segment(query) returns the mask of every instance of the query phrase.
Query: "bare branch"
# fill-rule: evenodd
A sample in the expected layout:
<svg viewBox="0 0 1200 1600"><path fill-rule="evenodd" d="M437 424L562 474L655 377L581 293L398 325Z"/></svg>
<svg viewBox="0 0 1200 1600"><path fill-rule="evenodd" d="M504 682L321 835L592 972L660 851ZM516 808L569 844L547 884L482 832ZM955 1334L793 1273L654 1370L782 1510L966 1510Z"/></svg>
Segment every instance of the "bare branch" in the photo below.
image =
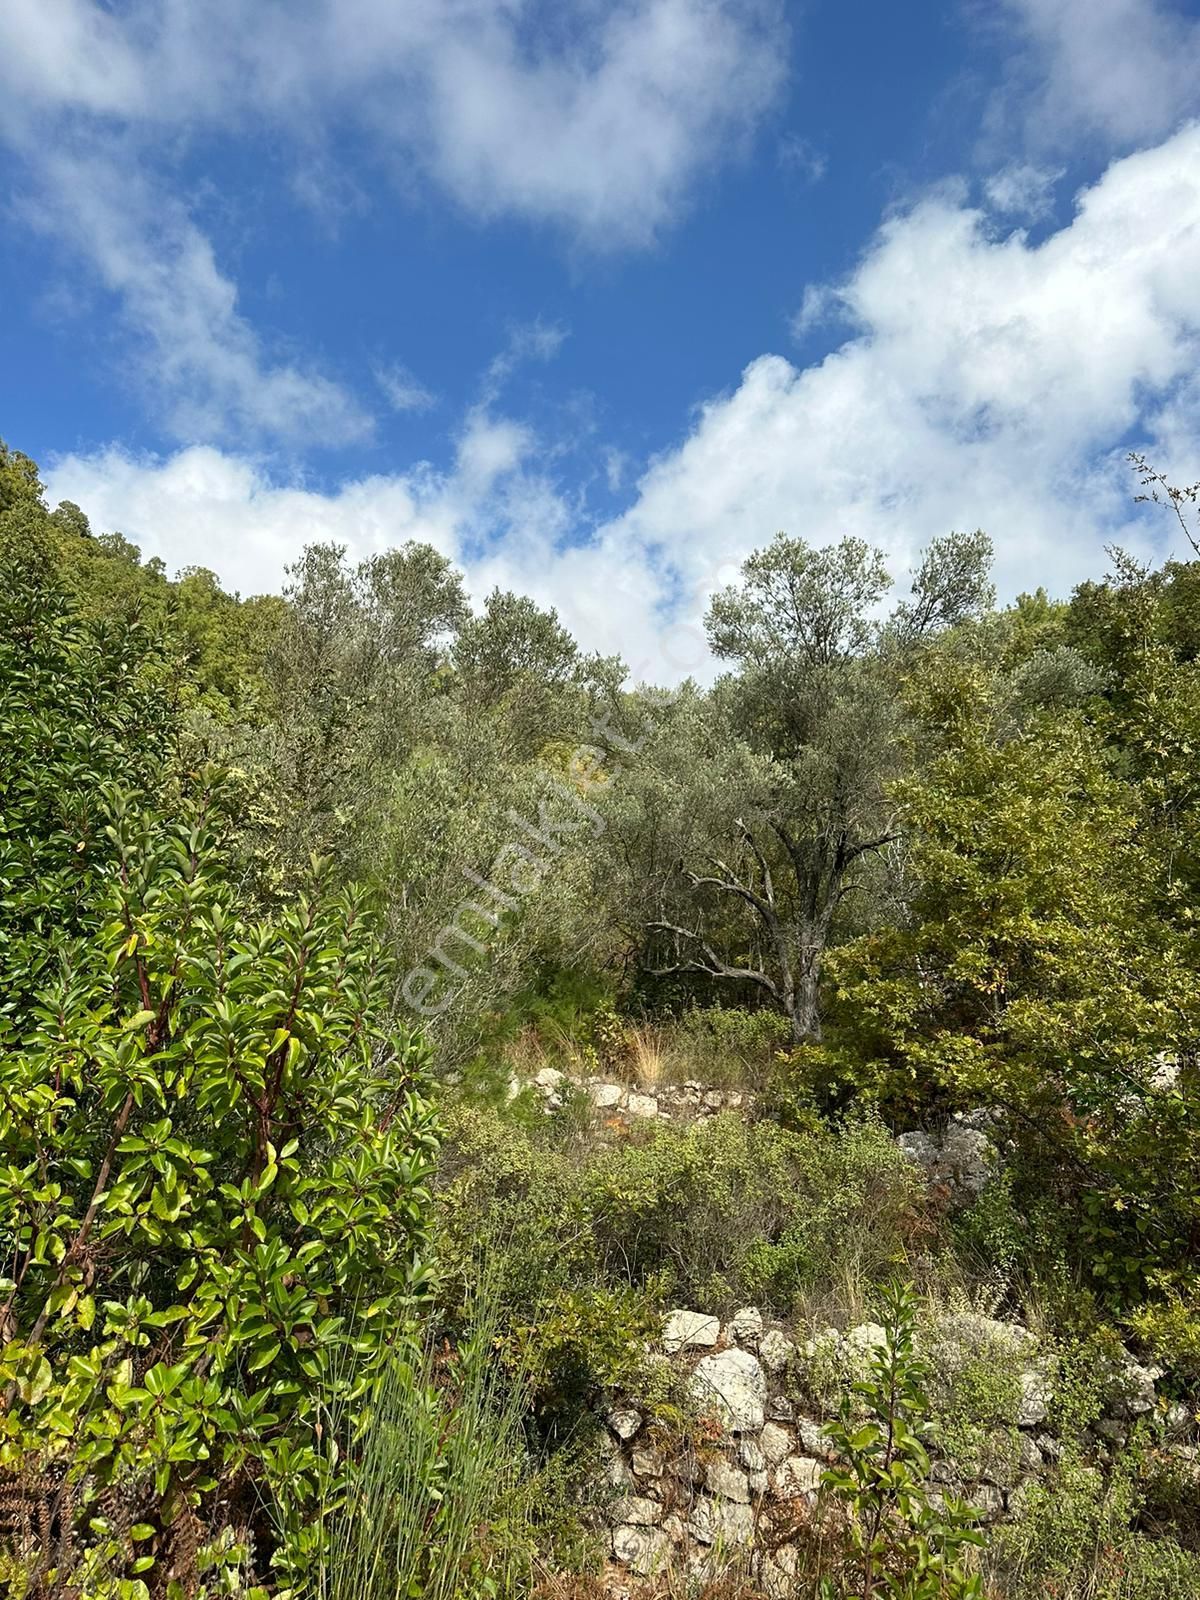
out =
<svg viewBox="0 0 1200 1600"><path fill-rule="evenodd" d="M697 945L705 959L674 963L661 967L642 966L647 975L662 977L683 972L697 972L716 978L754 982L772 996L778 1003L782 1003L782 998L775 983L764 972L728 965L721 961L708 943L696 931L663 921L652 921L644 924L647 930L667 932Z"/></svg>

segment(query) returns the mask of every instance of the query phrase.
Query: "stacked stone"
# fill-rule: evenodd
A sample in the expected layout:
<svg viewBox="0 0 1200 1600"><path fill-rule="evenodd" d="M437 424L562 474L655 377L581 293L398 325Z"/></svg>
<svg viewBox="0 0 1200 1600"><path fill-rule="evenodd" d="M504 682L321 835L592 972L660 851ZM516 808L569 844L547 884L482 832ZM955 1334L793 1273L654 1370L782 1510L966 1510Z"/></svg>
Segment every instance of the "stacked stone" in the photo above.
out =
<svg viewBox="0 0 1200 1600"><path fill-rule="evenodd" d="M657 1439L639 1408L624 1402L609 1411L609 1480L618 1492L609 1509L613 1558L639 1576L679 1567L698 1579L739 1550L757 1547L754 1568L768 1595L785 1595L798 1557L785 1532L795 1526L799 1509L815 1500L823 1466L831 1457L818 1422L797 1416L792 1402L781 1392L786 1371L796 1352L795 1344L777 1329L767 1329L757 1307L741 1309L724 1329L717 1318L684 1308L671 1313L664 1326L662 1350L688 1368L688 1391L699 1415L713 1424L712 1446L670 1449Z"/></svg>
<svg viewBox="0 0 1200 1600"><path fill-rule="evenodd" d="M677 1122L697 1122L733 1109L746 1113L753 1110L753 1096L746 1091L709 1088L697 1081L637 1087L601 1078L573 1077L556 1068L547 1067L540 1070L530 1081L548 1111L562 1107L565 1088L573 1086L587 1095L596 1111L608 1116L641 1120L659 1119ZM511 1092L516 1093L525 1085L514 1081Z"/></svg>
<svg viewBox="0 0 1200 1600"><path fill-rule="evenodd" d="M801 1414L787 1392L789 1374L815 1363L850 1374L861 1373L886 1332L876 1323L820 1331L799 1346L779 1327L768 1327L759 1308L745 1307L723 1325L719 1318L689 1309L673 1310L664 1323L660 1354L680 1371L701 1424L710 1423L709 1443L667 1442L638 1405L622 1399L607 1412L607 1475L614 1495L607 1509L613 1560L640 1577L675 1569L701 1581L739 1552L747 1558L751 1574L769 1597L788 1595L800 1556L791 1538L815 1504L823 1469L834 1457L821 1420ZM965 1312L942 1318L929 1353L950 1384L958 1361L993 1348L1019 1373L1020 1389L1015 1460L1012 1434L997 1429L996 1448L971 1470L949 1460L935 1460L931 1472L930 1499L949 1491L968 1499L985 1523L1016 1515L1033 1479L1061 1456L1061 1444L1046 1432L1053 1371L1024 1326ZM1162 1374L1127 1357L1113 1369L1109 1416L1093 1430L1095 1443L1123 1442L1130 1423L1156 1406L1155 1380Z"/></svg>

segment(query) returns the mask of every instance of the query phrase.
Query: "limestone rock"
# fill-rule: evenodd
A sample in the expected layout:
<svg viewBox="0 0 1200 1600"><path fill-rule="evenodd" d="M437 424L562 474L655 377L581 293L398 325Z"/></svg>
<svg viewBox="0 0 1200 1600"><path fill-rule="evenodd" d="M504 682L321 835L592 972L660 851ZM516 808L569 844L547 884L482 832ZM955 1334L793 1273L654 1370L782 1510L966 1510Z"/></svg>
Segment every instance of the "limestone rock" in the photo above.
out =
<svg viewBox="0 0 1200 1600"><path fill-rule="evenodd" d="M748 1475L723 1458L710 1464L706 1476L707 1487L715 1495L747 1505L750 1500L750 1489Z"/></svg>
<svg viewBox="0 0 1200 1600"><path fill-rule="evenodd" d="M1155 1387L1156 1381L1163 1376L1163 1368L1143 1366L1130 1356L1121 1366L1114 1385L1116 1396L1112 1407L1114 1415L1127 1420L1131 1420L1150 1411L1155 1407L1157 1399Z"/></svg>
<svg viewBox="0 0 1200 1600"><path fill-rule="evenodd" d="M749 1543L754 1535L754 1515L749 1505L730 1500L701 1497L694 1506L688 1524L688 1532L699 1544L711 1545L719 1540L725 1545L737 1545Z"/></svg>
<svg viewBox="0 0 1200 1600"><path fill-rule="evenodd" d="M610 1511L610 1520L616 1523L647 1527L654 1526L661 1522L663 1515L663 1506L649 1497L628 1494L615 1502Z"/></svg>
<svg viewBox="0 0 1200 1600"><path fill-rule="evenodd" d="M1019 1447L1020 1451L1019 1462L1022 1473L1031 1474L1041 1471L1044 1464L1043 1454L1034 1438L1027 1434L1021 1434Z"/></svg>
<svg viewBox="0 0 1200 1600"><path fill-rule="evenodd" d="M648 1445L633 1449L631 1459L633 1472L639 1477L652 1478L661 1477L665 1469L662 1454Z"/></svg>
<svg viewBox="0 0 1200 1600"><path fill-rule="evenodd" d="M720 1324L718 1318L688 1309L676 1309L669 1313L664 1324L662 1339L663 1349L669 1354L675 1354L684 1349L710 1347L717 1343L720 1333Z"/></svg>
<svg viewBox="0 0 1200 1600"><path fill-rule="evenodd" d="M793 1499L803 1494L813 1493L820 1488L822 1469L821 1463L809 1457L796 1455L787 1458L774 1475L773 1485L776 1495L784 1499Z"/></svg>
<svg viewBox="0 0 1200 1600"><path fill-rule="evenodd" d="M627 1566L638 1576L649 1576L661 1568L669 1558L670 1546L668 1538L660 1529L634 1525L615 1527L612 1536L612 1548L615 1559Z"/></svg>
<svg viewBox="0 0 1200 1600"><path fill-rule="evenodd" d="M980 1484L972 1491L968 1502L977 1510L984 1521L994 1521L1004 1513L1004 1497L999 1489L988 1485Z"/></svg>
<svg viewBox="0 0 1200 1600"><path fill-rule="evenodd" d="M805 1454L820 1458L829 1458L832 1454L831 1445L823 1425L807 1418L800 1418L796 1426L797 1437Z"/></svg>
<svg viewBox="0 0 1200 1600"><path fill-rule="evenodd" d="M874 1351L883 1347L887 1341L887 1331L878 1323L866 1322L853 1327L846 1332L842 1339L842 1347L848 1365L856 1369L865 1367Z"/></svg>
<svg viewBox="0 0 1200 1600"><path fill-rule="evenodd" d="M610 1430L619 1439L626 1442L633 1438L642 1426L642 1414L634 1407L627 1404L619 1404L609 1411L606 1419Z"/></svg>
<svg viewBox="0 0 1200 1600"><path fill-rule="evenodd" d="M610 1110L619 1107L624 1096L625 1092L621 1086L614 1083L598 1082L590 1085L589 1094L594 1106L599 1110Z"/></svg>
<svg viewBox="0 0 1200 1600"><path fill-rule="evenodd" d="M796 1582L799 1565L798 1551L794 1545L783 1545L769 1552L763 1559L760 1575L760 1582L767 1600L791 1600L796 1591Z"/></svg>
<svg viewBox="0 0 1200 1600"><path fill-rule="evenodd" d="M763 1428L758 1443L759 1452L769 1466L777 1466L786 1459L792 1450L792 1438L786 1429L769 1421Z"/></svg>
<svg viewBox="0 0 1200 1600"><path fill-rule="evenodd" d="M691 1387L693 1397L702 1410L716 1412L731 1433L756 1432L763 1427L766 1381L762 1366L752 1354L738 1347L707 1355L698 1364L692 1376Z"/></svg>
<svg viewBox="0 0 1200 1600"><path fill-rule="evenodd" d="M941 1135L918 1131L901 1134L896 1142L901 1151L923 1171L929 1183L947 1191L952 1205L960 1206L968 1204L980 1195L998 1168L998 1151L987 1134L968 1120L972 1114L954 1119Z"/></svg>
<svg viewBox="0 0 1200 1600"><path fill-rule="evenodd" d="M1045 1421L1052 1396L1049 1380L1041 1369L1030 1368L1022 1371L1020 1376L1021 1398L1017 1415L1017 1425L1022 1428L1036 1427Z"/></svg>
<svg viewBox="0 0 1200 1600"><path fill-rule="evenodd" d="M631 1116L647 1119L655 1118L658 1114L658 1101L654 1096L632 1092L628 1095L627 1110Z"/></svg>
<svg viewBox="0 0 1200 1600"><path fill-rule="evenodd" d="M763 1319L761 1311L756 1307L750 1306L739 1309L734 1315L731 1322L731 1331L735 1342L752 1350L757 1350L763 1331Z"/></svg>
<svg viewBox="0 0 1200 1600"><path fill-rule="evenodd" d="M758 1352L763 1365L771 1374L778 1374L786 1370L796 1351L796 1345L778 1330L770 1330L761 1337Z"/></svg>

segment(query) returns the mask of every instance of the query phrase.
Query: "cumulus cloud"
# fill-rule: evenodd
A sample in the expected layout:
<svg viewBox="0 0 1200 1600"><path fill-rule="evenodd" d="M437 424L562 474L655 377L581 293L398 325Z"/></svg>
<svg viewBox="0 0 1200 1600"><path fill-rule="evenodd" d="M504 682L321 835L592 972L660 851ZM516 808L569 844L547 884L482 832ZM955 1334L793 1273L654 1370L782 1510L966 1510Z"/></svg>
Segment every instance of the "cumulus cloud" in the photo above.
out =
<svg viewBox="0 0 1200 1600"><path fill-rule="evenodd" d="M131 342L128 360L141 380L166 398L168 431L185 438L253 438L262 435L341 446L370 435L372 420L344 387L305 363L274 356L237 307L237 286L219 270L210 241L190 218L187 208L114 152L51 148L33 157L40 183L36 199L22 208L29 227L53 235L90 264L102 288L114 296Z"/></svg>
<svg viewBox="0 0 1200 1600"><path fill-rule="evenodd" d="M1004 9L1023 44L1008 91L1007 115L1022 117L1034 142L1060 147L1080 135L1103 135L1111 147L1126 148L1164 136L1184 118L1200 112L1200 19L1168 0L1004 0Z"/></svg>
<svg viewBox="0 0 1200 1600"><path fill-rule="evenodd" d="M626 512L596 528L554 481L548 445L519 421L477 407L464 423L453 468L368 478L327 496L276 482L251 462L208 450L148 462L112 452L51 463L49 485L175 565L201 555L230 581L247 588L277 585L282 564L311 537L335 538L362 552L408 537L426 538L464 565L477 595L498 581L555 605L587 645L623 653L636 670L656 680L711 672L698 632L706 597L780 527L822 544L852 532L886 547L899 574L932 536L983 525L996 541L1000 590L1008 595L1043 584L1059 594L1104 568L1106 542L1151 554L1172 531L1133 508L1122 442L1148 447L1182 480L1200 476L1194 454L1200 405L1200 129L1191 126L1154 149L1118 161L1079 198L1071 222L1035 245L1023 231L997 232L991 216L944 189L885 222L851 276L826 290L851 334L821 362L802 368L773 353L753 360L732 390L703 404L688 437L648 465Z"/></svg>
<svg viewBox="0 0 1200 1600"><path fill-rule="evenodd" d="M984 192L989 205L999 213L1031 222L1041 221L1053 214L1054 188L1064 175L1064 169L1043 166L1027 162L1017 162L1004 167L985 180Z"/></svg>
<svg viewBox="0 0 1200 1600"><path fill-rule="evenodd" d="M9 125L49 113L119 119L133 128L243 130L267 124L313 139L315 129L349 118L374 137L380 156L420 165L428 176L475 214L512 213L563 224L605 245L643 242L670 219L697 174L744 139L782 84L784 27L780 0L631 0L603 6L580 0L550 12L533 0L309 0L295 6L272 0L248 8L239 0L129 0L111 7L96 0L58 0L51 28L39 0L10 0L0 15L0 84L8 78Z"/></svg>
<svg viewBox="0 0 1200 1600"><path fill-rule="evenodd" d="M478 219L509 214L557 226L596 249L645 245L677 215L699 176L740 150L783 81L781 0L628 0L610 7L579 0L547 18L534 0L308 0L245 5L242 0L123 0L57 0L50 20L40 0L9 0L0 10L0 135L19 156L32 211L61 235L116 298L140 351L139 372L169 399L168 425L182 439L224 438L242 431L298 443L346 443L369 432L370 419L337 381L266 351L236 309L236 290L188 203L182 165L194 140L217 138L263 139L294 154L293 190L323 215L329 208L337 133L349 124L400 191L418 175ZM414 409L417 390L385 382L392 405Z"/></svg>

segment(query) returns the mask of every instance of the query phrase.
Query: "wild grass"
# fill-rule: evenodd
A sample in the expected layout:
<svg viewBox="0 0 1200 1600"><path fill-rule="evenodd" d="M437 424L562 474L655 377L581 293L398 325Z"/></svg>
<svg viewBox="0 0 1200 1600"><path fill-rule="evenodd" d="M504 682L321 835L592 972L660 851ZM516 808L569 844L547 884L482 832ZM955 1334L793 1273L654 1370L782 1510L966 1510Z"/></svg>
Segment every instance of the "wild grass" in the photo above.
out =
<svg viewBox="0 0 1200 1600"><path fill-rule="evenodd" d="M483 1291L476 1300L468 1332L454 1345L427 1327L400 1336L373 1378L374 1402L351 1444L353 1466L345 1499L322 1515L327 1536L316 1587L318 1600L497 1600L528 1594L532 1581L531 1487L534 1473L523 1433L528 1394L527 1374L503 1365L496 1355L501 1332L494 1298ZM340 1418L331 1418L330 1437L338 1438Z"/></svg>

